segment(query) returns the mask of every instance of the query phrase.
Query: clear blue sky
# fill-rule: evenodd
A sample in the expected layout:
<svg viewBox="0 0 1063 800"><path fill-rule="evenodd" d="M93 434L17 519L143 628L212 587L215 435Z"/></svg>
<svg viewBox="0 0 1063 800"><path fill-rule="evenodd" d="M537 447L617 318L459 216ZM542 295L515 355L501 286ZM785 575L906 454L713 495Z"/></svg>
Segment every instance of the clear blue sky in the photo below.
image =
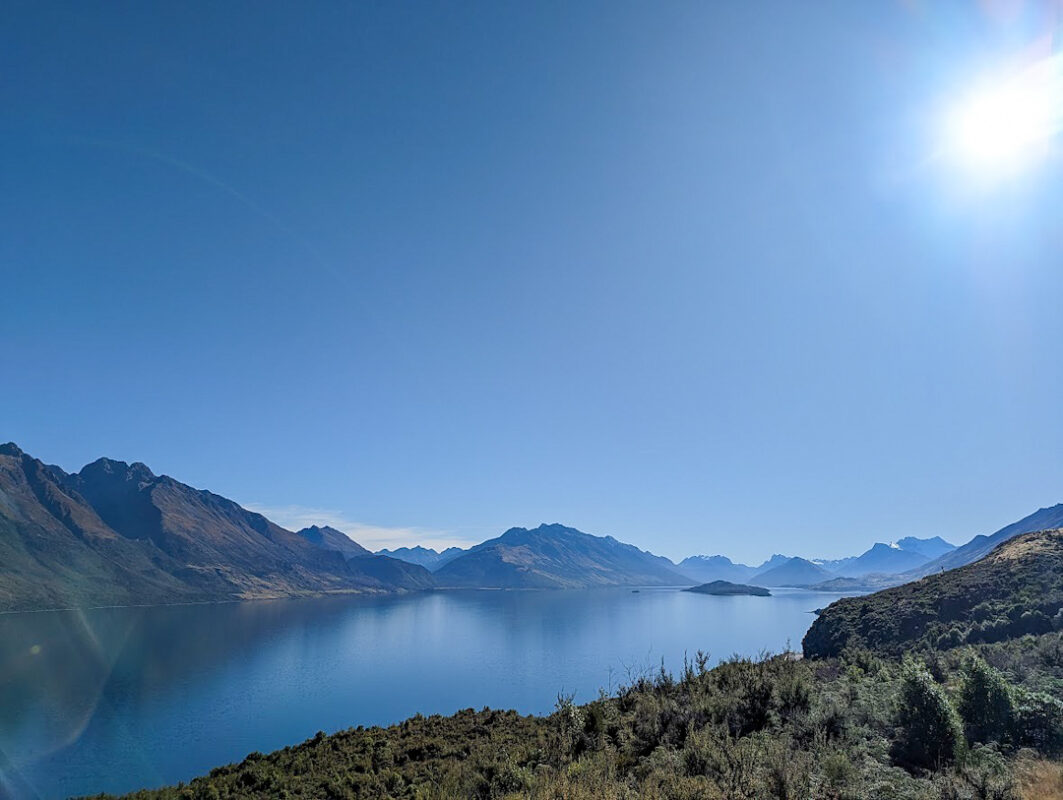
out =
<svg viewBox="0 0 1063 800"><path fill-rule="evenodd" d="M775 552L838 557L904 535L941 535L959 543L1063 498L1063 170L1053 158L1003 180L979 180L940 156L942 110L975 79L1034 47L1052 47L1053 21L1025 3L488 3L8 3L0 27L0 370L0 437L71 470L101 455L131 460L271 512L287 524L313 519L359 523L370 542L480 540L513 526L557 520L676 557L707 551L755 561Z"/></svg>

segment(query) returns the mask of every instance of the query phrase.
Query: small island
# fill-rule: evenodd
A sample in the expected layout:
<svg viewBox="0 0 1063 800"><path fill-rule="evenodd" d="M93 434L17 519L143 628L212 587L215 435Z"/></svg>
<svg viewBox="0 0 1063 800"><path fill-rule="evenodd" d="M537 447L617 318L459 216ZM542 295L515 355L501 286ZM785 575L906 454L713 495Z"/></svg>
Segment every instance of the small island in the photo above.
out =
<svg viewBox="0 0 1063 800"><path fill-rule="evenodd" d="M771 596L770 590L762 587L735 583L722 580L718 580L686 589L685 591L714 595L740 595L763 596Z"/></svg>

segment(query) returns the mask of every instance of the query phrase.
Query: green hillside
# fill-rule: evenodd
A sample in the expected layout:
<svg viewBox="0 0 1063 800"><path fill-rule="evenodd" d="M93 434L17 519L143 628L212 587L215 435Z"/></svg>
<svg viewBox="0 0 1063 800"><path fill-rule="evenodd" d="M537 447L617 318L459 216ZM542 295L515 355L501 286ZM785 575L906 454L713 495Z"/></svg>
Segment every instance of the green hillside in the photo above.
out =
<svg viewBox="0 0 1063 800"><path fill-rule="evenodd" d="M1020 535L1003 543L978 562L867 596L843 599L832 604L818 617L802 641L805 657L826 657L839 655L846 647L866 647L883 653L898 654L917 648L946 648L966 644L990 643L1053 630L1063 622L1063 529Z"/></svg>

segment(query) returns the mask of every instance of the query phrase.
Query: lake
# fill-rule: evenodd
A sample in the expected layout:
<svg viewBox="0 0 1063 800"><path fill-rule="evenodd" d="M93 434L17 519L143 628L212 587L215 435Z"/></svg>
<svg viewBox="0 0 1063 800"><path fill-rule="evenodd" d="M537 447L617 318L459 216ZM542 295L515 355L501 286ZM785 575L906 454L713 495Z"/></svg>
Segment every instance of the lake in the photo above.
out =
<svg viewBox="0 0 1063 800"><path fill-rule="evenodd" d="M466 707L514 708L527 714L551 711L561 691L583 702L662 662L674 673L699 649L709 652L713 663L726 656L798 648L815 610L841 595L780 589L771 597L716 597L658 588L577 591L440 592L385 598L332 597L223 604L11 614L0 617L0 797L60 798L76 794L126 791L184 781L255 751L265 752L305 740L320 730L329 732L353 726L394 723L415 713L449 713Z"/></svg>

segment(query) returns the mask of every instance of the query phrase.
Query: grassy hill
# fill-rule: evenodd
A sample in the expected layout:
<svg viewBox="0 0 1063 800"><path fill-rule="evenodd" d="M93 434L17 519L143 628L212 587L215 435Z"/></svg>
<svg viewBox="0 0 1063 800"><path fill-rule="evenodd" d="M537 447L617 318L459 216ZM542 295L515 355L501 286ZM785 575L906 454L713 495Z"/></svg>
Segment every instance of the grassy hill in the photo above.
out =
<svg viewBox="0 0 1063 800"><path fill-rule="evenodd" d="M1006 540L978 562L867 596L843 599L832 604L816 619L803 641L804 654L809 657L837 656L847 647L865 647L884 653L899 654L917 647L951 648L958 645L998 641L1051 631L1063 622L1063 529L1025 534Z"/></svg>

